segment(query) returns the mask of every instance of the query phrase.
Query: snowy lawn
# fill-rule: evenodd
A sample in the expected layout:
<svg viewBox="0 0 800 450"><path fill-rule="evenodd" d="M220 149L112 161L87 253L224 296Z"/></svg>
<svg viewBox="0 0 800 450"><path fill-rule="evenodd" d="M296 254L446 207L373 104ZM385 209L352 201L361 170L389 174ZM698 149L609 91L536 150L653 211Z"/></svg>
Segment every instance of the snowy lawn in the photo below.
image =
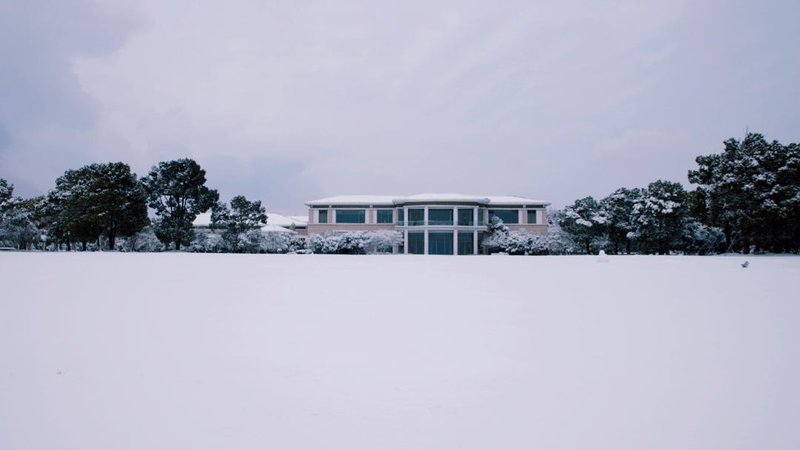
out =
<svg viewBox="0 0 800 450"><path fill-rule="evenodd" d="M461 257L144 254L0 254L0 450L215 449L438 449L800 449L800 257L611 257L609 263L597 263L597 257Z"/></svg>

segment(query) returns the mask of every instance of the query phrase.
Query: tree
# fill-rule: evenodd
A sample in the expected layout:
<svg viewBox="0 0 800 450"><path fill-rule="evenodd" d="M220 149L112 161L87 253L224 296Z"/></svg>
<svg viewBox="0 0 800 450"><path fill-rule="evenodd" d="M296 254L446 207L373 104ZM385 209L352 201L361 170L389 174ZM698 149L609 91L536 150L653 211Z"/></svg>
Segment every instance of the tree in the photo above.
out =
<svg viewBox="0 0 800 450"><path fill-rule="evenodd" d="M0 208L3 208L10 199L12 199L14 186L10 184L4 179L0 178Z"/></svg>
<svg viewBox="0 0 800 450"><path fill-rule="evenodd" d="M687 216L686 211L687 194L683 187L680 183L659 180L649 184L640 197L634 204L633 211L633 221L636 230L632 233L641 250L663 254L667 254L670 250L680 248L680 239Z"/></svg>
<svg viewBox="0 0 800 450"><path fill-rule="evenodd" d="M9 209L10 203L13 197L13 192L14 188L13 184L9 184L5 179L0 178L0 228L4 223L7 220L6 215ZM0 240L5 239L3 235L0 235ZM0 229L0 233L2 232L2 228Z"/></svg>
<svg viewBox="0 0 800 450"><path fill-rule="evenodd" d="M229 250L237 252L255 248L256 236L249 232L259 229L267 223L267 216L265 210L260 201L249 201L243 196L239 195L232 199L229 207L223 203L217 203L212 207L211 222L211 229L223 229L222 238Z"/></svg>
<svg viewBox="0 0 800 450"><path fill-rule="evenodd" d="M166 245L174 244L176 250L180 250L181 246L190 244L194 236L192 225L198 214L206 211L218 201L219 196L216 190L210 189L205 186L206 181L205 172L193 159L185 158L171 161L161 162L152 168L149 174L142 179L147 196L148 205L155 210L158 217L154 224L154 230L158 238Z"/></svg>
<svg viewBox="0 0 800 450"><path fill-rule="evenodd" d="M723 153L696 157L698 169L689 171L689 182L699 185L698 190L702 192L704 207L698 209L705 214L701 219L706 225L719 227L723 230L729 248L747 253L753 247L775 251L797 250L800 245L800 155L800 147L796 144L783 145L776 141L768 142L760 133L748 133L742 141L731 138L725 141Z"/></svg>
<svg viewBox="0 0 800 450"><path fill-rule="evenodd" d="M636 227L633 221L633 209L636 202L640 200L642 196L642 190L637 188L629 189L623 187L615 191L600 202L600 209L603 215L606 219L605 226L611 247L611 251L615 254L619 253L620 246L624 245L626 253L631 254L631 240L629 236L635 231Z"/></svg>
<svg viewBox="0 0 800 450"><path fill-rule="evenodd" d="M97 241L101 233L107 237L110 249L115 250L117 236L130 236L141 230L149 223L144 189L126 163L118 163L92 164L76 170L69 170L56 180L56 187L48 196L47 221L49 229L57 241L70 241L74 239L82 242L85 250L87 242Z"/></svg>
<svg viewBox="0 0 800 450"><path fill-rule="evenodd" d="M42 242L42 235L38 223L41 213L42 197L36 197L29 199L24 199L20 197L13 197L9 195L0 205L0 245L12 245L18 249L23 250L29 249L35 244ZM13 186L8 189L9 194L13 194Z"/></svg>
<svg viewBox="0 0 800 450"><path fill-rule="evenodd" d="M587 254L594 254L594 249L605 234L605 228L606 218L598 203L593 197L589 196L575 201L573 205L568 206L564 209L558 224L564 233L565 231L579 247L585 250Z"/></svg>

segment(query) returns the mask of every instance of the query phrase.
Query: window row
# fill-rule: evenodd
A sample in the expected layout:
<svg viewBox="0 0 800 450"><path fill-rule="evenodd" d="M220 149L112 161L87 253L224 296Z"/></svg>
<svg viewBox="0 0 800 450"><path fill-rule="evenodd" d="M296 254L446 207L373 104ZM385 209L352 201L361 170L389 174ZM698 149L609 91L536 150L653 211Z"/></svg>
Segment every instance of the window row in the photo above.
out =
<svg viewBox="0 0 800 450"><path fill-rule="evenodd" d="M457 232L457 241L454 243L454 234L451 232L438 232L432 231L428 233L428 250L427 254L436 255L452 255L454 252L454 244L458 255L471 255L475 253L475 237L472 232ZM408 254L425 254L425 232L408 232Z"/></svg>
<svg viewBox="0 0 800 450"><path fill-rule="evenodd" d="M366 224L366 209L335 209L336 223L347 224ZM427 225L454 225L454 208L429 208ZM512 209L489 209L489 218L496 217L506 224L520 224L520 210ZM458 226L475 226L475 211L471 208L458 208L456 222ZM426 226L424 208L408 208L408 226ZM393 224L393 209L378 209L376 217L378 224ZM329 223L329 211L321 208L318 212L318 223L323 224ZM538 224L537 210L527 210L527 224ZM478 209L477 222L478 226L484 225L484 216L483 209ZM405 224L404 215L405 209L397 209L398 213L398 224Z"/></svg>

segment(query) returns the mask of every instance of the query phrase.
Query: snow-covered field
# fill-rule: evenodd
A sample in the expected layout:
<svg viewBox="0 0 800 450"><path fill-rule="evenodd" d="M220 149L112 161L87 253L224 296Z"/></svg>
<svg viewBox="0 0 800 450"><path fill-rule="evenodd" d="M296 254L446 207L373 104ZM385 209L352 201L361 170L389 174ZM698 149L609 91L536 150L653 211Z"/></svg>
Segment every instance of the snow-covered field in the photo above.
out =
<svg viewBox="0 0 800 450"><path fill-rule="evenodd" d="M609 263L597 263L597 257L466 257L149 254L40 254L0 253L0 450L215 449L503 449L798 449L800 440L800 257L748 257L752 266L742 269L743 257L611 257Z"/></svg>

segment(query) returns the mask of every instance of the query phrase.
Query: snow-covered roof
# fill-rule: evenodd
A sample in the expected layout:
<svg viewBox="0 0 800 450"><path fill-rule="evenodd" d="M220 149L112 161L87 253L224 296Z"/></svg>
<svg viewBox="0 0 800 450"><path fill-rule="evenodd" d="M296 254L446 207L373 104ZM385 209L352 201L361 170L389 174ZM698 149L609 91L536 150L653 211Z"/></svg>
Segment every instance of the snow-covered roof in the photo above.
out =
<svg viewBox="0 0 800 450"><path fill-rule="evenodd" d="M273 212L267 212L268 220L267 218L267 223L272 225L276 225L286 227L290 227L294 225L297 227L303 227L307 225L308 220L308 216L288 216Z"/></svg>
<svg viewBox="0 0 800 450"><path fill-rule="evenodd" d="M398 196L376 195L344 195L319 199L306 202L306 205L311 206L317 206L340 205L344 206L351 205L382 205L389 206L393 205L393 200Z"/></svg>
<svg viewBox="0 0 800 450"><path fill-rule="evenodd" d="M295 232L285 227L280 225L270 224L268 222L268 224L261 227L260 230L265 233L269 232L290 233L295 233Z"/></svg>
<svg viewBox="0 0 800 450"><path fill-rule="evenodd" d="M417 194L409 196L394 198L394 204L400 204L416 202L464 202L485 204L488 203L488 198L481 196L469 195L453 193L426 193L422 194Z"/></svg>
<svg viewBox="0 0 800 450"><path fill-rule="evenodd" d="M495 205L499 206L504 205L530 205L534 204L539 205L550 205L550 203L543 200L534 199L517 196L488 196L489 201L489 205Z"/></svg>
<svg viewBox="0 0 800 450"><path fill-rule="evenodd" d="M211 218L211 212L209 211L204 213L198 214L192 225L195 227L206 227L210 226Z"/></svg>
<svg viewBox="0 0 800 450"><path fill-rule="evenodd" d="M308 221L307 216L287 216L272 212L267 213L268 218L267 225L261 228L264 231L280 231L276 227L281 228L286 232L294 224L295 227L302 228L306 227ZM211 211L199 214L193 222L193 227L209 227L211 220Z"/></svg>
<svg viewBox="0 0 800 450"><path fill-rule="evenodd" d="M549 205L550 203L545 201L517 196L487 196L452 193L425 193L406 196L355 195L338 196L309 201L305 205L312 206L352 206L359 205L390 206L411 203L473 203L492 206L531 205Z"/></svg>

